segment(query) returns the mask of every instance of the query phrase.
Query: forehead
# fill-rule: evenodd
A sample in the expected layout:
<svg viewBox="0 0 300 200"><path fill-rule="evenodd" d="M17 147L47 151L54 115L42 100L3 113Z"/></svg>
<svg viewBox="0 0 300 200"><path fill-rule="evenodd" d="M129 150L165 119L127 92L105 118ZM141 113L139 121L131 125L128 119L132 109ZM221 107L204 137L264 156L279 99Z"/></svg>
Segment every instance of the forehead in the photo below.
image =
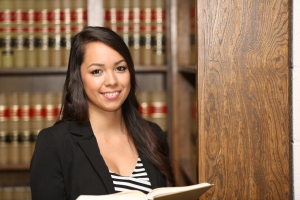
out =
<svg viewBox="0 0 300 200"><path fill-rule="evenodd" d="M99 41L95 42L90 42L86 44L85 45L85 54L88 53L94 53L98 52L105 53L109 53L114 52L119 54L116 50L106 44L102 42L98 42Z"/></svg>
<svg viewBox="0 0 300 200"><path fill-rule="evenodd" d="M84 60L85 61L93 60L104 61L111 61L121 59L125 59L121 54L111 47L102 42L91 42L85 45Z"/></svg>

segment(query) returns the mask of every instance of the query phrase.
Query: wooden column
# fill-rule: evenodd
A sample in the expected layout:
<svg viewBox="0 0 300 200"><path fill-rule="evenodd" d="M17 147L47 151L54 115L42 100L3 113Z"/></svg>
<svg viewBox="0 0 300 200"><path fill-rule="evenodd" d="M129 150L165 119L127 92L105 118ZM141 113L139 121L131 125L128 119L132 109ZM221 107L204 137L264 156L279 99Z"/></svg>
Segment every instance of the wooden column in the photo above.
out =
<svg viewBox="0 0 300 200"><path fill-rule="evenodd" d="M197 0L197 34L198 54L197 79L198 99L198 130L199 158L198 163L199 173L198 182L206 181L216 185L204 195L204 199L292 199L291 156L291 97L290 51L289 47L290 41L290 0L273 0L263 1L251 0L243 1L221 0Z"/></svg>

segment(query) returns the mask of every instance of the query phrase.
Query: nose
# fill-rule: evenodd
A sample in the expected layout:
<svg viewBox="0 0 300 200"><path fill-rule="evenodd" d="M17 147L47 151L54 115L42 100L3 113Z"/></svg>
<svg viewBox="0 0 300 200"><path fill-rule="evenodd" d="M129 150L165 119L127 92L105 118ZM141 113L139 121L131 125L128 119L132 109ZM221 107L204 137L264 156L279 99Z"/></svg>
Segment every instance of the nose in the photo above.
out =
<svg viewBox="0 0 300 200"><path fill-rule="evenodd" d="M107 71L105 75L105 86L112 86L117 84L117 78L115 73L113 72L115 71Z"/></svg>

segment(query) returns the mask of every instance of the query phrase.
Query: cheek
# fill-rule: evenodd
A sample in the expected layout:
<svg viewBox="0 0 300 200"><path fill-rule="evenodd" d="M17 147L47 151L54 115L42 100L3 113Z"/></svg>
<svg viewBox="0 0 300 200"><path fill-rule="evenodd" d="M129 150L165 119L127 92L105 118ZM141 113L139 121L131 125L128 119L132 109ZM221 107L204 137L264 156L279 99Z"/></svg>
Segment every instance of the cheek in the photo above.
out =
<svg viewBox="0 0 300 200"><path fill-rule="evenodd" d="M98 90L99 88L97 87L98 85L96 81L92 79L84 79L82 80L84 89L87 94L90 90L91 91Z"/></svg>
<svg viewBox="0 0 300 200"><path fill-rule="evenodd" d="M130 91L131 86L130 75L127 76L127 77L123 79L123 85L127 85L126 86Z"/></svg>

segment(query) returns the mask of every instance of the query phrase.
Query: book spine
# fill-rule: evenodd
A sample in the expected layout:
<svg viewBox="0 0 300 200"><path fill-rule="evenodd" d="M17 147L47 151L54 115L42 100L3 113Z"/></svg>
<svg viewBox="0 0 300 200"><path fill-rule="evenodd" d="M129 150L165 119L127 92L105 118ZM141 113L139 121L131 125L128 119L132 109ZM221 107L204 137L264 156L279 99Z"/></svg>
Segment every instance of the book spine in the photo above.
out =
<svg viewBox="0 0 300 200"><path fill-rule="evenodd" d="M163 24L154 24L152 27L152 35L151 39L152 47L152 56L153 64L156 65L164 65L166 60L166 54L165 33L165 25Z"/></svg>
<svg viewBox="0 0 300 200"><path fill-rule="evenodd" d="M61 43L62 35L61 28L62 30L61 15L61 5L59 0L51 0L53 1L48 1L48 11L49 35L49 66L52 67L61 67L62 65L62 54Z"/></svg>
<svg viewBox="0 0 300 200"><path fill-rule="evenodd" d="M8 107L5 93L0 93L0 165L4 165L8 163L8 146L7 142L8 134L8 130L7 126L8 122Z"/></svg>
<svg viewBox="0 0 300 200"><path fill-rule="evenodd" d="M28 120L23 120L21 121L20 122L20 126L19 139L18 143L19 143L18 147L19 153L19 158L18 163L25 164L29 165L31 160L32 154L30 136L30 121Z"/></svg>
<svg viewBox="0 0 300 200"><path fill-rule="evenodd" d="M62 55L62 44L61 46L62 40L62 36L61 25L59 24L54 24L56 25L51 25L49 28L49 63L50 67L61 67L62 65L62 59L63 59L61 55Z"/></svg>
<svg viewBox="0 0 300 200"><path fill-rule="evenodd" d="M19 121L11 120L8 123L8 163L11 164L19 164L20 155L19 152L19 123L20 125Z"/></svg>
<svg viewBox="0 0 300 200"><path fill-rule="evenodd" d="M154 0L156 1L153 1L154 5L151 12L152 30L152 41L151 39L152 45L152 56L153 64L156 65L164 65L166 61L166 57L165 30L165 6L164 2L166 1Z"/></svg>
<svg viewBox="0 0 300 200"><path fill-rule="evenodd" d="M18 112L19 120L19 125L20 129L19 130L19 140L18 138L19 146L19 159L18 163L27 164L29 164L32 155L30 145L30 93L26 92L24 92L18 94L18 98L19 108Z"/></svg>
<svg viewBox="0 0 300 200"><path fill-rule="evenodd" d="M151 111L150 110L151 116L151 121L155 122L156 123L161 127L163 131L167 132L167 100L166 96L167 96L165 91L154 91L150 93L151 97L151 103L150 107Z"/></svg>
<svg viewBox="0 0 300 200"><path fill-rule="evenodd" d="M2 186L4 187L0 187L0 195L1 199L6 200L30 200L32 199L30 186Z"/></svg>
<svg viewBox="0 0 300 200"><path fill-rule="evenodd" d="M151 14L152 16L152 10L154 9L155 5L153 1L147 0L145 1L141 1L140 8L139 20L137 20L139 24L140 40L140 64L145 65L149 65L153 64L152 56L151 53L152 49L151 42L152 39L151 34L151 29L152 19Z"/></svg>
<svg viewBox="0 0 300 200"><path fill-rule="evenodd" d="M18 164L19 162L19 150L18 152L19 145L18 141L19 133L19 124L20 124L18 112L19 112L19 110L18 93L14 92L10 92L12 93L7 93L8 113L8 131L7 135L8 149L8 163L11 164Z"/></svg>
<svg viewBox="0 0 300 200"><path fill-rule="evenodd" d="M26 64L25 63L26 58L25 53L25 48L24 44L25 44L24 26L22 25L16 24L12 29L12 38L13 56L13 67L18 68L25 68Z"/></svg>
<svg viewBox="0 0 300 200"><path fill-rule="evenodd" d="M137 93L137 97L139 102L139 111L142 117L147 120L151 121L151 111L150 102L151 104L150 93L147 91L141 91Z"/></svg>
<svg viewBox="0 0 300 200"><path fill-rule="evenodd" d="M9 116L8 103L7 105L6 93L0 93L0 121L7 121Z"/></svg>
<svg viewBox="0 0 300 200"><path fill-rule="evenodd" d="M46 24L40 24L42 25L37 25L35 28L36 47L36 52L37 66L41 68L49 67L50 62L49 55L49 38L48 25Z"/></svg>
<svg viewBox="0 0 300 200"><path fill-rule="evenodd" d="M152 60L151 58L152 54L151 43L151 25L149 24L144 24L140 26L140 44L141 64L144 65L150 65L152 64Z"/></svg>
<svg viewBox="0 0 300 200"><path fill-rule="evenodd" d="M48 1L46 0L38 0L40 1L35 1L34 8L34 31L35 43L36 51L37 67L42 68L49 67L49 43L48 24L49 26L48 19Z"/></svg>
<svg viewBox="0 0 300 200"><path fill-rule="evenodd" d="M54 125L55 121L57 120L59 112L59 108L58 107L56 98L57 98L55 93L52 93L48 92L43 95L43 116L44 122L43 127L48 127Z"/></svg>
<svg viewBox="0 0 300 200"><path fill-rule="evenodd" d="M71 19L71 24L80 24L84 26L84 28L87 24L87 4L86 0L75 0L71 1L71 11L70 15Z"/></svg>
<svg viewBox="0 0 300 200"><path fill-rule="evenodd" d="M37 59L36 39L36 38L34 25L31 25L31 24L24 29L25 40L24 38L25 54L26 58L25 62L25 66L29 68L35 68L38 66Z"/></svg>
<svg viewBox="0 0 300 200"><path fill-rule="evenodd" d="M60 16L61 26L61 65L64 66L68 66L70 50L71 48L71 42L72 38L71 29L71 0L63 0L65 1L60 1L60 8L61 12Z"/></svg>
<svg viewBox="0 0 300 200"><path fill-rule="evenodd" d="M4 26L0 27L0 43L1 65L0 63L1 68L12 68L13 66L13 58L12 39L12 29L11 24L5 24Z"/></svg>
<svg viewBox="0 0 300 200"><path fill-rule="evenodd" d="M139 65L141 64L140 61L140 39L141 41L140 34L140 24L133 24L129 26L129 44L128 44L130 52L131 52L132 58L135 65Z"/></svg>
<svg viewBox="0 0 300 200"><path fill-rule="evenodd" d="M2 191L1 191L3 199L12 200L13 198L14 193L13 195L14 192L13 191L13 187L5 186L6 187L2 187Z"/></svg>
<svg viewBox="0 0 300 200"><path fill-rule="evenodd" d="M9 122L5 121L0 121L0 165L4 165L8 164L8 144L7 140L8 136L7 123Z"/></svg>

